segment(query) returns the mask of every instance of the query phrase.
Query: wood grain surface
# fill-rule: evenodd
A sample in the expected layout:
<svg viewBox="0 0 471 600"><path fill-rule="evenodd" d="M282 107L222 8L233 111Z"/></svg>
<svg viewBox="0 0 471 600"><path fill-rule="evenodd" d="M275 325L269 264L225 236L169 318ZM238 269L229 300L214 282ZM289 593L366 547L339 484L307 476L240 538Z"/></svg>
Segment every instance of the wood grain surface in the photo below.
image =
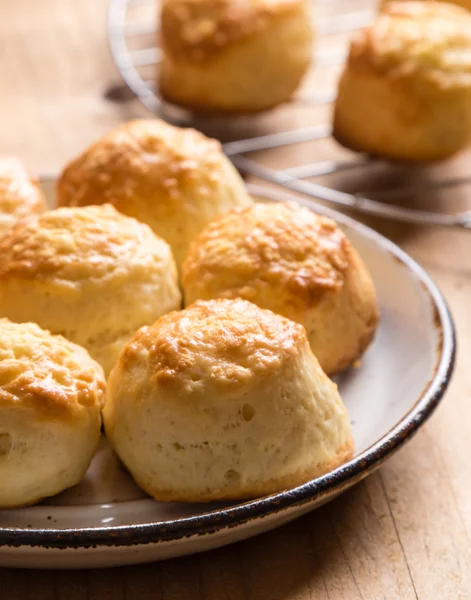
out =
<svg viewBox="0 0 471 600"><path fill-rule="evenodd" d="M396 242L423 264L444 291L456 320L459 342L458 364L451 388L439 409L417 436L379 471L332 503L289 525L254 539L201 555L137 567L98 571L42 572L0 569L0 600L148 600L414 600L471 600L471 461L468 454L471 437L471 283L471 233L369 222ZM1 0L0 5L0 151L18 154L38 173L56 173L66 160L115 124L132 117L147 115L139 103L119 92L120 78L107 51L106 30L106 0ZM261 118L256 129L297 127L326 120L326 109L286 108L273 116ZM435 194L425 193L416 202L443 210L471 207L471 186ZM287 161L295 165L304 149L269 155L270 164ZM335 156L340 150L328 145L311 149L312 161L322 156ZM469 153L444 168L448 176L471 161ZM419 187L434 174L420 172L411 177ZM370 181L345 181L345 188L372 185ZM383 183L397 176L393 173L378 173Z"/></svg>

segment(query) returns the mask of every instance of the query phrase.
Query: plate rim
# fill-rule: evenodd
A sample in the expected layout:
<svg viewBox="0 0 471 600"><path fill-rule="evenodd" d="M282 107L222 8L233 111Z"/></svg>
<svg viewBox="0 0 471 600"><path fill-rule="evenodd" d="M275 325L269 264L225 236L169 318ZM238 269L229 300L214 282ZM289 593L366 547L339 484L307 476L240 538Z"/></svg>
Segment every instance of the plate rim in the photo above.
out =
<svg viewBox="0 0 471 600"><path fill-rule="evenodd" d="M307 505L315 500L336 495L352 486L371 473L409 441L432 414L445 394L454 371L456 354L456 337L454 323L447 303L438 287L422 266L392 241L365 224L326 206L287 192L252 184L247 187L252 195L280 202L294 201L355 230L375 241L409 269L418 279L429 296L435 313L435 325L441 334L442 343L438 353L434 375L426 385L413 407L383 436L357 456L336 469L297 487L262 498L247 501L232 507L214 510L195 516L178 519L112 527L58 529L20 528L0 528L0 548L83 549L93 547L124 547L167 543L190 538L201 537L240 527L252 521L263 519L275 514ZM52 182L55 177L41 177L40 182Z"/></svg>

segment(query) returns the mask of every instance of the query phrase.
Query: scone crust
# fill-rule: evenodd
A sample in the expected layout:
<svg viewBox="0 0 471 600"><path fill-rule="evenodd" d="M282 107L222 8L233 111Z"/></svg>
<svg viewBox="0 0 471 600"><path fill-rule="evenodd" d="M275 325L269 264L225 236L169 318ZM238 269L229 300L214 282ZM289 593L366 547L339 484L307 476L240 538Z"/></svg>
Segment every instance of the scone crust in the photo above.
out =
<svg viewBox="0 0 471 600"><path fill-rule="evenodd" d="M196 181L202 189L200 193L208 193L220 178L221 144L216 140L208 138L194 129L174 127L158 119L142 119L128 122L114 129L94 143L80 156L67 165L57 182L57 201L59 206L83 206L94 204L110 203L126 215L133 202L138 202L140 197L152 197L158 193L160 201L157 208L163 212L177 209L184 186Z"/></svg>
<svg viewBox="0 0 471 600"><path fill-rule="evenodd" d="M27 170L21 161L15 157L11 156L0 156L0 237L4 234L19 220L31 215L40 213L46 209L46 203L37 178L33 177Z"/></svg>
<svg viewBox="0 0 471 600"><path fill-rule="evenodd" d="M235 2L230 0L164 0L162 9L161 37L165 50L177 58L192 62L203 62L216 56L225 48L244 38L254 34L267 27L277 17L282 18L293 11L298 11L304 5L304 0L239 0Z"/></svg>
<svg viewBox="0 0 471 600"><path fill-rule="evenodd" d="M91 279L105 279L119 276L123 268L144 273L146 268L151 264L153 258L157 261L163 256L168 256L170 252L166 243L154 235L148 227L134 219L122 216L112 205L83 207L78 210L73 208L63 208L48 212L18 224L0 243L0 281L10 277L55 281L59 283L63 281L79 283Z"/></svg>
<svg viewBox="0 0 471 600"><path fill-rule="evenodd" d="M2 317L0 321L0 408L30 408L35 410L40 420L69 421L79 418L82 409L99 411L104 407L105 389L105 380L102 368L97 364L83 348L70 342L61 336L53 335L32 323L15 324Z"/></svg>
<svg viewBox="0 0 471 600"><path fill-rule="evenodd" d="M433 83L439 87L471 86L471 15L467 10L449 3L430 1L394 2L388 4L372 26L355 34L352 40L348 62L349 67L361 67L374 69L391 77L401 77L416 78Z"/></svg>
<svg viewBox="0 0 471 600"><path fill-rule="evenodd" d="M190 241L211 219L235 207L247 205L252 203L243 183L237 172L222 152L220 143L193 129L185 129L172 126L158 119L142 119L129 122L108 133L67 165L57 183L57 201L59 206L75 206L97 205L109 202L119 211L149 225L154 232L170 244L178 266L183 261Z"/></svg>
<svg viewBox="0 0 471 600"><path fill-rule="evenodd" d="M142 328L124 349L119 360L119 369L131 371L136 363L141 362L144 353L153 384L170 388L182 398L197 393L200 389L204 394L210 389L218 394L232 393L278 370L284 361L299 353L299 349L306 340L306 333L302 326L266 310L262 310L253 304L239 299L234 301L221 299L204 302L197 302L183 311L176 311L162 317L154 325Z"/></svg>
<svg viewBox="0 0 471 600"><path fill-rule="evenodd" d="M186 302L217 297L240 298L256 302L261 295L276 289L276 298L272 298L274 311L276 306L288 306L294 311L302 311L317 304L325 293L341 289L349 263L349 240L331 219L319 216L295 203L277 204L266 204L258 203L251 207L234 211L212 222L193 242L183 268L182 280L186 295Z"/></svg>

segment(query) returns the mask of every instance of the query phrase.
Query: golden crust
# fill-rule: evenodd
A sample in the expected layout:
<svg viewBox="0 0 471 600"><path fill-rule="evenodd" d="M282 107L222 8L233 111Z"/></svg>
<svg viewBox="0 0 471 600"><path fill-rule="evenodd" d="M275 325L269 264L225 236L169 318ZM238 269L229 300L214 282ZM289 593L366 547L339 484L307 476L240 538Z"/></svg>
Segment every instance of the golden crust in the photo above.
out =
<svg viewBox="0 0 471 600"><path fill-rule="evenodd" d="M347 68L369 67L393 77L421 78L442 87L459 86L471 86L471 14L463 8L442 2L390 2L372 26L356 34L352 40Z"/></svg>
<svg viewBox="0 0 471 600"><path fill-rule="evenodd" d="M128 121L101 138L65 168L57 183L57 200L59 206L81 206L111 202L117 209L126 212L134 198L155 196L158 191L162 200L172 206L180 201L182 188L186 183L197 180L200 186L206 185L209 190L220 177L219 166L221 155L220 142L208 138L196 130L173 127L158 119Z"/></svg>
<svg viewBox="0 0 471 600"><path fill-rule="evenodd" d="M171 386L186 395L193 394L200 389L204 392L209 385L222 391L232 391L272 372L276 372L287 358L296 356L306 342L306 333L302 326L243 300L214 300L206 302L198 302L184 310L173 312L160 318L154 325L142 328L122 351L117 367L122 371L131 371L135 362L140 363L144 352L151 381L158 385Z"/></svg>
<svg viewBox="0 0 471 600"><path fill-rule="evenodd" d="M166 243L154 236L149 228L135 220L122 215L110 205L76 208L63 208L48 212L20 223L0 241L0 281L11 276L29 279L54 279L71 282L79 282L91 278L104 278L117 274L125 267L144 270L149 262L149 255L153 252L157 260L161 246L166 247Z"/></svg>
<svg viewBox="0 0 471 600"><path fill-rule="evenodd" d="M218 55L222 49L267 27L273 19L284 16L292 11L297 11L303 4L305 0L235 0L168 0L164 0L162 8L161 35L164 49L175 57L194 62L202 62Z"/></svg>
<svg viewBox="0 0 471 600"><path fill-rule="evenodd" d="M349 262L349 240L332 220L317 215L295 204L259 204L245 209L237 210L214 221L194 240L183 267L183 285L187 293L187 302L192 302L198 298L229 297L239 297L254 301L269 288L276 289L276 303L287 305L300 310L317 304L324 294L341 288Z"/></svg>
<svg viewBox="0 0 471 600"><path fill-rule="evenodd" d="M251 203L242 180L223 153L219 142L208 138L194 130L174 127L156 119L130 121L108 133L70 163L64 170L57 183L57 201L59 206L83 206L110 202L122 213L134 217L147 224L171 246L178 264L184 259L190 239L214 217L235 207Z"/></svg>
<svg viewBox="0 0 471 600"><path fill-rule="evenodd" d="M0 319L0 407L25 408L33 408L43 419L70 419L80 407L100 410L104 404L105 380L102 368L90 357L86 350L60 336L55 336L32 323L16 324L4 319Z"/></svg>
<svg viewBox="0 0 471 600"><path fill-rule="evenodd" d="M0 156L0 236L7 232L15 222L32 214L36 214L45 210L46 206L45 200L39 185L38 180L30 175L20 160L11 156Z"/></svg>

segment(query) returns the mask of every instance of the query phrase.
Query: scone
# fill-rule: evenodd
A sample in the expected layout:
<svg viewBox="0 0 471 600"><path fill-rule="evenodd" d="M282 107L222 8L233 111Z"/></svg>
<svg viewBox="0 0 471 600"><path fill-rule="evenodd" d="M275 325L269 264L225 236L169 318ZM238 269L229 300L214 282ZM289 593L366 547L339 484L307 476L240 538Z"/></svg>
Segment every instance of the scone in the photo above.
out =
<svg viewBox="0 0 471 600"><path fill-rule="evenodd" d="M9 156L0 156L0 238L19 220L24 218L32 214L37 214L45 210L46 206L45 200L40 188L38 180L30 175L21 161L15 157Z"/></svg>
<svg viewBox="0 0 471 600"><path fill-rule="evenodd" d="M320 216L295 204L259 204L246 209L235 211L213 222L194 241L183 267L182 280L186 305L198 299L223 298L243 298L304 325L312 350L326 373L332 375L346 368L362 354L372 339L378 322L378 312L375 292L371 278L363 262L345 235L332 220Z"/></svg>
<svg viewBox="0 0 471 600"><path fill-rule="evenodd" d="M444 2L454 4L460 6L469 10L471 10L471 0L443 0ZM383 0L380 5L380 8L383 9L390 3L393 1L401 1L399 0ZM408 2L411 0L404 0ZM428 1L432 1L434 0L430 0Z"/></svg>
<svg viewBox="0 0 471 600"><path fill-rule="evenodd" d="M199 502L257 497L298 485L332 470L352 457L353 442L349 418L335 385L324 373L312 353L303 326L242 300L216 300L197 303L187 309L164 316L151 326L142 328L123 350L109 380L104 416L105 431L113 447L139 486L156 499L166 501Z"/></svg>
<svg viewBox="0 0 471 600"><path fill-rule="evenodd" d="M307 0L163 0L160 37L162 48L162 60L159 66L159 90L163 97L173 103L198 111L211 111L248 113L266 110L289 100L300 84L311 62L313 33Z"/></svg>
<svg viewBox="0 0 471 600"><path fill-rule="evenodd" d="M101 427L101 411L104 403L105 381L103 371L84 349L59 336L54 336L31 323L15 324L0 318L0 509L33 504L79 483L85 474L98 445Z"/></svg>
<svg viewBox="0 0 471 600"><path fill-rule="evenodd" d="M177 282L176 267L168 244L153 234L149 227L119 213L110 205L81 208L63 208L47 212L20 223L0 241L0 315L18 323L30 321L85 347L108 373L114 363L121 348L142 325L153 323L160 316L181 306L181 296Z"/></svg>
<svg viewBox="0 0 471 600"><path fill-rule="evenodd" d="M150 226L154 231L171 245L178 267L184 259L191 239L214 218L234 208L252 203L242 179L230 162L223 154L219 143L192 129L177 128L157 119L132 121L119 127L107 134L69 164L62 173L57 185L57 201L60 206L81 206L93 204L112 203L121 213L134 217Z"/></svg>
<svg viewBox="0 0 471 600"><path fill-rule="evenodd" d="M338 94L334 112L334 137L343 145L359 151L395 160L410 161L432 161L449 157L471 144L471 14L464 9L447 3L431 2L390 2L372 26L356 34L352 40L348 61L340 80Z"/></svg>

